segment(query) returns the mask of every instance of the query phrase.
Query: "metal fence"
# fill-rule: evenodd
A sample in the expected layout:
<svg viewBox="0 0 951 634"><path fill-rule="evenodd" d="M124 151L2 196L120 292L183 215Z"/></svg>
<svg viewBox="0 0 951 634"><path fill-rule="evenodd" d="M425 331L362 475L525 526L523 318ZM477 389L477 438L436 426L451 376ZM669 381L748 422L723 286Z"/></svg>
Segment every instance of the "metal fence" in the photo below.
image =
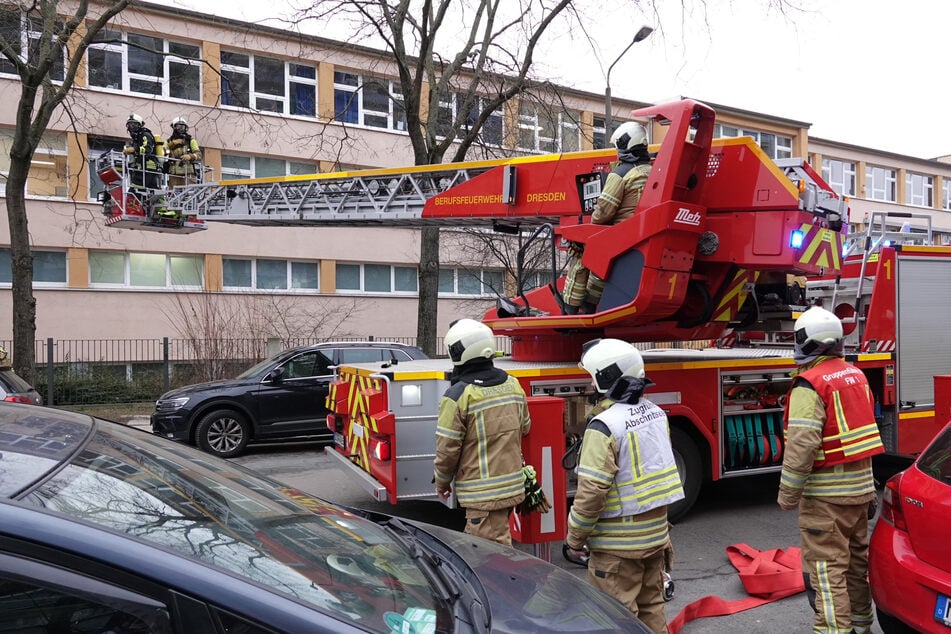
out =
<svg viewBox="0 0 951 634"><path fill-rule="evenodd" d="M255 364L287 348L324 342L330 340L317 338L273 339L176 339L166 337L155 339L98 339L94 340L48 339L36 341L34 383L48 406L144 402L154 400L169 389L198 382L233 377ZM384 341L415 345L416 337L364 337L334 337L332 341ZM500 350L510 352L509 338L499 337ZM448 356L441 338L437 342L437 356ZM12 341L0 341L7 350L12 350Z"/></svg>
<svg viewBox="0 0 951 634"><path fill-rule="evenodd" d="M45 404L60 406L98 404L140 403L154 400L169 389L203 381L232 378L253 365L287 348L324 342L330 340L314 338L280 339L176 339L165 337L156 339L99 339L93 340L49 339L36 341L36 368L33 382L43 396ZM334 337L333 341L387 341L410 345L416 345L416 337ZM636 344L639 348L658 347L703 347L710 342L685 342L666 344ZM506 354L511 354L511 340L507 337L497 337L498 349ZM443 338L437 340L437 357L448 357ZM12 350L12 341L0 341L7 350Z"/></svg>

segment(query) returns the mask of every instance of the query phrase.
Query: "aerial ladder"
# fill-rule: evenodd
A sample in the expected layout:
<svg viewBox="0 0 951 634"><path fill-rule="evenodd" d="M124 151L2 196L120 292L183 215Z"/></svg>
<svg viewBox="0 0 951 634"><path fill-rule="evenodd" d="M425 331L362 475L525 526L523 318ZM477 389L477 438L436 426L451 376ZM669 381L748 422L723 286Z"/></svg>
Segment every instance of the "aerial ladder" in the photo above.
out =
<svg viewBox="0 0 951 634"><path fill-rule="evenodd" d="M553 361L579 357L581 345L595 336L610 336L638 342L711 339L749 319L756 285L789 275L834 275L840 270L849 207L804 160L772 161L750 137L713 140L715 111L700 102L688 100L634 110L633 119L660 121L667 131L658 147L636 214L618 225L593 225L590 220L601 186L617 156L613 149L471 162L273 178L196 183L166 190L162 204L179 212L180 227L157 222L127 199L125 174L105 170L115 185L102 208L110 226L185 232L199 231L212 221L257 226L517 226L561 244L571 242L584 246L582 262L606 282L604 294L595 314L563 315L562 278L547 286L504 299L483 318L494 331L511 337L514 360Z"/></svg>

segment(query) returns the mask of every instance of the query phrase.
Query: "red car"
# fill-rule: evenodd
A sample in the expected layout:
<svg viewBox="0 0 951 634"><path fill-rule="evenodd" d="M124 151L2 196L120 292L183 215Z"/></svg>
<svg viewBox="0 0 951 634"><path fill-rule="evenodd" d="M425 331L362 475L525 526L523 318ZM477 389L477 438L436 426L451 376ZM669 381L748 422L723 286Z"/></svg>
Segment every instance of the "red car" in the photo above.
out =
<svg viewBox="0 0 951 634"><path fill-rule="evenodd" d="M883 494L881 514L871 537L869 560L869 577L879 622L884 633L913 632L951 634L951 422L909 468L888 480Z"/></svg>

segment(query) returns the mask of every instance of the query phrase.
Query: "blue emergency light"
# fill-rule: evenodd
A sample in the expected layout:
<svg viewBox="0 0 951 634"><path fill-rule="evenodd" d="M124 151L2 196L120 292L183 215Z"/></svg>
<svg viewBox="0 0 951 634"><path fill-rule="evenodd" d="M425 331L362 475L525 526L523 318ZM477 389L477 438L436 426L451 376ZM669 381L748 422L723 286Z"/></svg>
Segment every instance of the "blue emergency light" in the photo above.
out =
<svg viewBox="0 0 951 634"><path fill-rule="evenodd" d="M790 246L795 249L801 248L803 244L804 238L804 232L800 230L795 230L791 232L790 239Z"/></svg>

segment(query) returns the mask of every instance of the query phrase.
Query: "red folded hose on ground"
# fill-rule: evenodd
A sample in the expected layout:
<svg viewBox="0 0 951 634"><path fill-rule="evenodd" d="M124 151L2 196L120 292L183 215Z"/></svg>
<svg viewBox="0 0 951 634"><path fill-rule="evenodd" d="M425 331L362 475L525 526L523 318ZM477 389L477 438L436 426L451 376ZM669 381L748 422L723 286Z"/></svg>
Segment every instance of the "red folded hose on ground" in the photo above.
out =
<svg viewBox="0 0 951 634"><path fill-rule="evenodd" d="M741 582L750 598L728 601L715 596L703 597L686 605L676 617L668 623L669 634L677 634L686 623L701 618L733 614L763 605L804 591L805 587L802 573L801 552L798 547L760 551L745 544L734 544L725 549L729 560L738 571Z"/></svg>

